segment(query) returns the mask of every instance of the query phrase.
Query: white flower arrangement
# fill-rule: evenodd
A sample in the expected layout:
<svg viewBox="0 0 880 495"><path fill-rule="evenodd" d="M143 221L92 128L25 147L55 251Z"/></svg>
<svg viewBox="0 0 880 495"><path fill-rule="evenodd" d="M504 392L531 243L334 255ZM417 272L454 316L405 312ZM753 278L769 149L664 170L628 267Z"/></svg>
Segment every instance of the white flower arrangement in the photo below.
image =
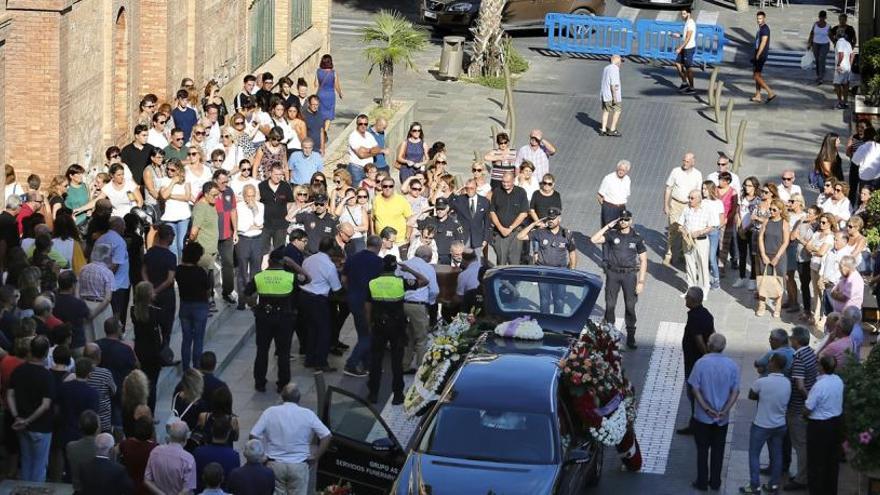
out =
<svg viewBox="0 0 880 495"><path fill-rule="evenodd" d="M528 317L522 317L511 321L501 323L495 327L494 333L499 336L504 337L527 340L541 340L544 335L543 331L538 323L534 320Z"/></svg>
<svg viewBox="0 0 880 495"><path fill-rule="evenodd" d="M603 417L602 423L599 429L590 427L590 432L597 441L607 446L615 446L620 443L626 433L627 427L627 418L626 405L622 402L611 415Z"/></svg>

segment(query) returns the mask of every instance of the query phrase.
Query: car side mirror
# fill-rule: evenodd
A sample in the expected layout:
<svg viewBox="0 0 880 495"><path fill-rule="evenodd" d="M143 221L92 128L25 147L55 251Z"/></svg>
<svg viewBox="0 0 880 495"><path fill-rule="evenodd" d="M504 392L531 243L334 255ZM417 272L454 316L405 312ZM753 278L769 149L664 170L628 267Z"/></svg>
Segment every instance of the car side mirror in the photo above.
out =
<svg viewBox="0 0 880 495"><path fill-rule="evenodd" d="M582 464L587 463L591 460L591 456L589 452L585 450L579 449L574 449L569 451L565 459L565 464Z"/></svg>
<svg viewBox="0 0 880 495"><path fill-rule="evenodd" d="M394 450L396 447L393 440L386 437L375 440L371 443L371 450L378 452L388 452Z"/></svg>

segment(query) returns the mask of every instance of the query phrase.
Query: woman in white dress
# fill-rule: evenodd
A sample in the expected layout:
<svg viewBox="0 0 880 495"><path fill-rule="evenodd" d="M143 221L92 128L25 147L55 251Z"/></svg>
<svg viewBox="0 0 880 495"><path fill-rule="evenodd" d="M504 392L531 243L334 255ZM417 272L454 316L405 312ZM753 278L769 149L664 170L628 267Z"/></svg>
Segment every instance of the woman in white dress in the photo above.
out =
<svg viewBox="0 0 880 495"><path fill-rule="evenodd" d="M101 197L110 200L112 207L112 216L123 217L130 212L133 207L138 206L143 206L143 200L138 187L134 182L125 180L125 172L122 164L115 164L110 167L110 173L111 180L101 190Z"/></svg>

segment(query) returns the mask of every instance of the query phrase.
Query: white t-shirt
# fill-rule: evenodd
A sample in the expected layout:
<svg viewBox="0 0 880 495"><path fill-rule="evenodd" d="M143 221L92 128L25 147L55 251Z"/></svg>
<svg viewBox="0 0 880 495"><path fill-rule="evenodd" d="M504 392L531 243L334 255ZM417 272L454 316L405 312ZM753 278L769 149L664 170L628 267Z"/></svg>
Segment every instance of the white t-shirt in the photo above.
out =
<svg viewBox="0 0 880 495"><path fill-rule="evenodd" d="M206 165L203 165L203 172L200 176L195 174L190 167L186 167L186 173L185 178L186 182L190 184L191 189L192 201L195 202L197 197L201 194L201 190L203 185L211 180L212 180L213 173L210 167Z"/></svg>
<svg viewBox="0 0 880 495"><path fill-rule="evenodd" d="M840 63L840 67L843 72L847 72L851 71L851 67L850 58L853 50L851 45L845 37L840 37L835 45L835 51L838 57L843 53L843 59Z"/></svg>
<svg viewBox="0 0 880 495"><path fill-rule="evenodd" d="M257 127L261 127L265 125L269 125L271 129L274 125L270 116L271 115L258 109L253 112L251 120L246 122L249 126L251 121L255 121L257 123ZM266 141L266 136L258 128L252 138L252 142L257 145Z"/></svg>
<svg viewBox="0 0 880 495"><path fill-rule="evenodd" d="M786 412L791 393L791 381L781 373L771 373L767 376L757 379L750 389L759 395L756 414L753 423L761 428L777 428L786 425Z"/></svg>
<svg viewBox="0 0 880 495"><path fill-rule="evenodd" d="M612 204L619 205L626 204L631 192L631 180L628 174L622 178L618 177L617 172L611 172L604 177L601 182L598 194L602 196L604 201Z"/></svg>
<svg viewBox="0 0 880 495"><path fill-rule="evenodd" d="M789 190L784 187L780 186L778 189L778 193L779 197L783 202L787 202L793 195L798 194L802 194L802 190L799 185L793 184Z"/></svg>
<svg viewBox="0 0 880 495"><path fill-rule="evenodd" d="M258 237L262 232L264 217L264 205L257 200L253 209L243 201L238 201L236 205L236 209L238 217L238 232L240 236L249 237Z"/></svg>
<svg viewBox="0 0 880 495"><path fill-rule="evenodd" d="M160 149L163 149L168 146L169 142L162 132L159 132L152 128L148 132L148 136L147 143L151 145Z"/></svg>
<svg viewBox="0 0 880 495"><path fill-rule="evenodd" d="M353 131L350 135L348 140L349 150L349 163L362 167L368 163L373 163L373 157L359 158L356 153L356 150L361 147L369 149L379 145L371 133L365 132L363 136L357 131Z"/></svg>
<svg viewBox="0 0 880 495"><path fill-rule="evenodd" d="M256 179L250 178L246 180L242 181L240 174L234 178L230 179L229 186L233 191L236 196L236 199L240 202L244 201L242 196L244 187L249 184L253 185L257 191L257 195L259 198L259 189L258 187L259 183Z"/></svg>
<svg viewBox="0 0 880 495"><path fill-rule="evenodd" d="M722 200L708 199L703 199L702 204L705 208L709 210L714 217L719 223L719 225L723 225L723 222L719 221L724 212L724 208Z"/></svg>
<svg viewBox="0 0 880 495"><path fill-rule="evenodd" d="M175 222L181 220L186 219L191 217L191 210L188 202L169 198L165 203L165 210L160 220L171 222ZM181 195L185 194L185 184L175 184L172 188L172 195ZM163 188L170 184L172 179L167 177L159 180L160 188Z"/></svg>
<svg viewBox="0 0 880 495"><path fill-rule="evenodd" d="M129 198L128 194L138 187L135 183L126 181L122 189L117 191L112 182L104 185L101 191L111 202L112 206L112 216L117 216L121 218L125 215L129 213L136 203Z"/></svg>
<svg viewBox="0 0 880 495"><path fill-rule="evenodd" d="M696 47L696 24L694 20L690 16L686 22L685 22L682 33L682 37L683 41L686 37L689 30L692 34L690 40L685 44L684 49L692 49Z"/></svg>

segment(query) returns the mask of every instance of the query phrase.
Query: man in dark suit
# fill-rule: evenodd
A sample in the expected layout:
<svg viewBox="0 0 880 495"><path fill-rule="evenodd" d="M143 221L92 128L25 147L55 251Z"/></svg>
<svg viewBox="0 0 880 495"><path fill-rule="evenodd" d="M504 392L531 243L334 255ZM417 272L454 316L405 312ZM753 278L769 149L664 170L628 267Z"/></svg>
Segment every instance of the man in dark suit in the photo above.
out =
<svg viewBox="0 0 880 495"><path fill-rule="evenodd" d="M80 479L82 467L95 456L95 439L100 427L100 420L97 413L91 410L86 410L81 413L79 419L79 426L81 435L80 439L67 443L66 448L69 475L73 486L74 492L80 493L82 488L81 477Z"/></svg>
<svg viewBox="0 0 880 495"><path fill-rule="evenodd" d="M466 246L476 250L482 250L487 246L490 238L491 224L489 217L490 203L486 198L477 194L477 183L471 178L465 185L465 194L454 196L451 203L452 207L456 214L458 219L466 234Z"/></svg>
<svg viewBox="0 0 880 495"><path fill-rule="evenodd" d="M100 433L95 439L95 457L81 467L80 478L82 488L78 493L82 495L102 495L108 493L108 487L112 487L113 493L123 495L134 493L134 485L125 468L120 464L110 459L111 452L115 444L113 436L107 433Z"/></svg>

